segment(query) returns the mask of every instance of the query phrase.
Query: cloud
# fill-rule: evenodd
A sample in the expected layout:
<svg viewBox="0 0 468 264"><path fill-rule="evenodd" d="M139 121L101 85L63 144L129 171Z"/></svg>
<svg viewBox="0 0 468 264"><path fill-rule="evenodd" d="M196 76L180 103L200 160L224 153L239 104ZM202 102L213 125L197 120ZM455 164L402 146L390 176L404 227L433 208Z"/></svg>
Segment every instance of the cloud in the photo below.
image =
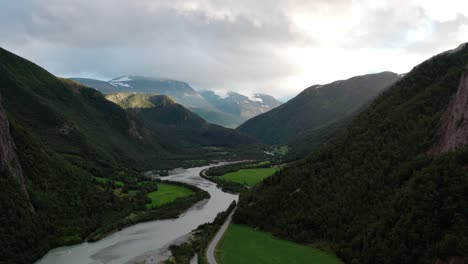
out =
<svg viewBox="0 0 468 264"><path fill-rule="evenodd" d="M266 0L249 1L183 0L162 1L86 0L61 1L57 0L6 1L0 11L0 45L43 66L56 75L89 77L107 79L122 75L133 74L172 78L187 81L198 89L233 90L246 93L261 92L281 96L296 94L310 85L350 77L354 75L386 70L407 71L416 64L438 52L451 48L468 39L468 8L465 1L447 0L443 2L428 0L338 0L334 1Z"/></svg>

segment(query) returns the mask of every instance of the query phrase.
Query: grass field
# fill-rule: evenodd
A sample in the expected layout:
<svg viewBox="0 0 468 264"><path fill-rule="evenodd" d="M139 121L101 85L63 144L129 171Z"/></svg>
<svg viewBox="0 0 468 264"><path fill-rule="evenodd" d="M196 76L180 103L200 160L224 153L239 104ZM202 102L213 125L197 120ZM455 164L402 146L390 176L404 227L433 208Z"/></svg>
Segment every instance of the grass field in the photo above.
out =
<svg viewBox="0 0 468 264"><path fill-rule="evenodd" d="M268 177L274 174L274 173L279 169L275 167L273 168L268 168L246 169L242 169L236 172L228 173L220 177L225 180L234 182L247 185L251 187L258 183L267 177Z"/></svg>
<svg viewBox="0 0 468 264"><path fill-rule="evenodd" d="M158 183L158 190L154 192L149 193L148 196L152 201L153 203L145 205L149 208L154 207L158 207L164 204L169 203L180 197L184 197L192 195L194 192L187 188L180 186L171 184L163 183Z"/></svg>
<svg viewBox="0 0 468 264"><path fill-rule="evenodd" d="M220 264L295 264L343 264L340 260L333 256L313 248L283 240L278 239L267 233L258 231L246 226L231 224L219 246L216 252L217 258Z"/></svg>

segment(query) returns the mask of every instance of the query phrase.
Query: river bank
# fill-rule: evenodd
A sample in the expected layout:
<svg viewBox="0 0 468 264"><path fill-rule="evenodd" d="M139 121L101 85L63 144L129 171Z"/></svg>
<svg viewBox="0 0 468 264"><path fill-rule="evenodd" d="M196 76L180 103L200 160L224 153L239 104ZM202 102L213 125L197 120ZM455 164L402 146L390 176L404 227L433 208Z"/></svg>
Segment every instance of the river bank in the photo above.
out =
<svg viewBox="0 0 468 264"><path fill-rule="evenodd" d="M40 260L35 263L48 264L57 264L61 263L80 264L86 263L90 264L107 263L117 264L132 263L140 256L162 249L171 242L189 233L201 224L213 221L218 213L224 211L234 201L238 199L237 195L226 193L216 187L216 184L204 179L199 176L200 171L211 166L204 166L187 169L179 169L172 171L171 175L160 179L186 183L197 187L209 193L211 197L204 203L200 203L192 207L178 218L174 219L151 221L134 225L123 229L94 243L86 242L74 246L57 248L52 250Z"/></svg>

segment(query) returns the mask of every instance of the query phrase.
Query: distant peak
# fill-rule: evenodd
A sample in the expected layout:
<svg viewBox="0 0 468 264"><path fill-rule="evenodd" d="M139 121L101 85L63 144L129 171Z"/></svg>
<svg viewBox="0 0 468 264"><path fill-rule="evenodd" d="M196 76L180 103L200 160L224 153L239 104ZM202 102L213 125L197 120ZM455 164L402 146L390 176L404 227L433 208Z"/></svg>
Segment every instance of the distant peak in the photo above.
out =
<svg viewBox="0 0 468 264"><path fill-rule="evenodd" d="M248 98L249 100L261 103L263 103L263 99L262 99L260 94L256 93L255 93L250 96L248 96Z"/></svg>

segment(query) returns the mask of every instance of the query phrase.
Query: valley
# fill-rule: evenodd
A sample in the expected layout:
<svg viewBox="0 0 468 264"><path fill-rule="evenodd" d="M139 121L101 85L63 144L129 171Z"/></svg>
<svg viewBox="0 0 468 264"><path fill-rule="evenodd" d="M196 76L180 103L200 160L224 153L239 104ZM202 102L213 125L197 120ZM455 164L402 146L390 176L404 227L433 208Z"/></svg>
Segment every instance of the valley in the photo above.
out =
<svg viewBox="0 0 468 264"><path fill-rule="evenodd" d="M40 66L0 47L0 211L0 264L84 264L123 264L162 263L166 264L295 263L409 264L418 263L457 264L466 262L468 257L468 105L468 44L462 44L457 48L432 56L405 74L383 71L310 86L283 104L270 95L257 93L247 96L235 91L222 96L210 90L196 90L184 81L127 74L107 81L87 78L59 78Z"/></svg>
<svg viewBox="0 0 468 264"><path fill-rule="evenodd" d="M208 166L185 169L178 169L170 173L170 175L162 178L163 182L167 180L174 182L181 182L195 186L209 193L210 197L196 204L178 217L171 219L145 222L125 228L121 230L103 238L96 242L86 242L72 246L56 248L51 251L37 262L37 264L54 264L67 263L72 264L93 263L145 263L145 261L151 261L147 263L157 263L167 258L167 251L169 246L172 242L183 238L199 225L213 221L217 214L227 208L231 202L237 200L237 195L226 193L217 188L215 184L200 177L198 175L201 170L208 168Z"/></svg>

